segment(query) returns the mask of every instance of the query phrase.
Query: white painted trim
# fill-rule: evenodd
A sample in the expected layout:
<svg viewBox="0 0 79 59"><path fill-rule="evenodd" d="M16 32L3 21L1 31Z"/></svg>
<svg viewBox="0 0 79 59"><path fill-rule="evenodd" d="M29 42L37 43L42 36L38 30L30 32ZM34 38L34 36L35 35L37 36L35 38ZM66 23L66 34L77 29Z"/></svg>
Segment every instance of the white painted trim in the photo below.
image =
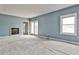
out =
<svg viewBox="0 0 79 59"><path fill-rule="evenodd" d="M38 37L40 37L44 39L50 39L51 40L63 42L72 44L79 45L79 41L74 41L62 39L55 38L43 36L39 35Z"/></svg>

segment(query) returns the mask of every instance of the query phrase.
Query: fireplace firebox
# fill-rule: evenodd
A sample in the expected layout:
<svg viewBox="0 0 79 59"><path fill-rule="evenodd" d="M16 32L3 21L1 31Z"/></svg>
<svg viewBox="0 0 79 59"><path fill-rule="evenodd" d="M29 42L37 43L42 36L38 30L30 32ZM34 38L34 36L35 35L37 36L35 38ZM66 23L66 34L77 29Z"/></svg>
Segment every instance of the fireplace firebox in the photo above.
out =
<svg viewBox="0 0 79 59"><path fill-rule="evenodd" d="M12 35L19 34L19 28L11 28L11 33Z"/></svg>

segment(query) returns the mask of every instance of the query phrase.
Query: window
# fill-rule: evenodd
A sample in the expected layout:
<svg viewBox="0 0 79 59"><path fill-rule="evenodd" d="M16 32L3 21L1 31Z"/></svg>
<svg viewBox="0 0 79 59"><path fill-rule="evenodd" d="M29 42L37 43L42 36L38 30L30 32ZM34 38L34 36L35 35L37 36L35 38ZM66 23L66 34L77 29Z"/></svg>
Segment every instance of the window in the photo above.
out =
<svg viewBox="0 0 79 59"><path fill-rule="evenodd" d="M77 15L78 14L75 13L66 15L60 17L60 22L61 20L60 24L61 22L60 27L60 33L63 34L76 35L77 33Z"/></svg>
<svg viewBox="0 0 79 59"><path fill-rule="evenodd" d="M34 21L31 21L31 34L34 34Z"/></svg>
<svg viewBox="0 0 79 59"><path fill-rule="evenodd" d="M31 34L36 34L37 36L38 32L38 20L34 20L32 21L31 22Z"/></svg>
<svg viewBox="0 0 79 59"><path fill-rule="evenodd" d="M23 33L25 33L25 23L23 23Z"/></svg>
<svg viewBox="0 0 79 59"><path fill-rule="evenodd" d="M38 20L35 20L35 34L38 34Z"/></svg>

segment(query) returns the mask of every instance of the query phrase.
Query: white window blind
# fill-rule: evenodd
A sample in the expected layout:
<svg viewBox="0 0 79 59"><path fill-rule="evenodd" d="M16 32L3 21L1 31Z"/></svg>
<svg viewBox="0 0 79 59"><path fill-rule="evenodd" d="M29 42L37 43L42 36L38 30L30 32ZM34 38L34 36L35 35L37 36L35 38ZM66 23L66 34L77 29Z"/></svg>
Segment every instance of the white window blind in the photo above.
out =
<svg viewBox="0 0 79 59"><path fill-rule="evenodd" d="M31 21L31 34L34 34L34 21Z"/></svg>
<svg viewBox="0 0 79 59"><path fill-rule="evenodd" d="M74 14L70 14L62 16L61 16L60 20L62 21L60 22L61 24L60 28L61 27L60 29L62 34L78 34L76 33L77 31L77 25L76 27L77 23L77 14L75 12Z"/></svg>
<svg viewBox="0 0 79 59"><path fill-rule="evenodd" d="M38 34L38 20L35 20L35 34Z"/></svg>
<svg viewBox="0 0 79 59"><path fill-rule="evenodd" d="M31 34L36 34L37 36L38 32L38 20L34 20L32 21L31 22Z"/></svg>

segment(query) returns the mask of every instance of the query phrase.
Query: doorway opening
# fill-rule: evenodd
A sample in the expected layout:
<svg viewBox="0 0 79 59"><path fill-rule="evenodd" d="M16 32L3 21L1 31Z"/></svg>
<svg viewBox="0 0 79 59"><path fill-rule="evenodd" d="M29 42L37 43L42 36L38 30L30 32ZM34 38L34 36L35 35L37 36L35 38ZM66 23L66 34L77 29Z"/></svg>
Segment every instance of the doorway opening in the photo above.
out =
<svg viewBox="0 0 79 59"><path fill-rule="evenodd" d="M28 34L28 22L24 22L23 25L23 34Z"/></svg>

